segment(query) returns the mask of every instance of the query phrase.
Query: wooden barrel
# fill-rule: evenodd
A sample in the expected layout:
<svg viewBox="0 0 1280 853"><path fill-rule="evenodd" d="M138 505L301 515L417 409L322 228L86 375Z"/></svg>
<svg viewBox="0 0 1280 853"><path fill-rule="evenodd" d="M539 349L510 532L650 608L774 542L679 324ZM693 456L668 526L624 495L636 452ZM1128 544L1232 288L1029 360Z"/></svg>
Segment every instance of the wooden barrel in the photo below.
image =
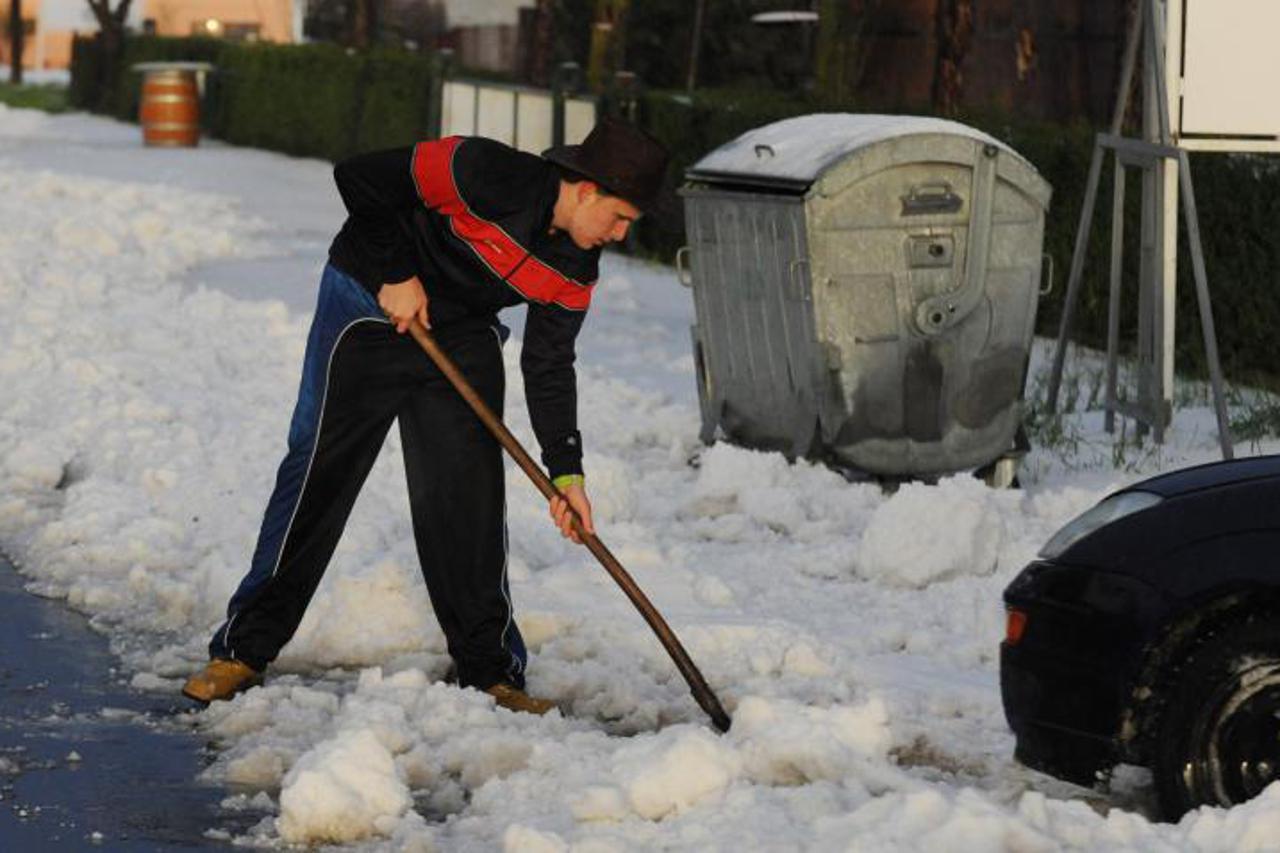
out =
<svg viewBox="0 0 1280 853"><path fill-rule="evenodd" d="M197 146L199 138L199 102L195 76L192 71L177 69L147 70L143 81L140 117L145 144L149 146Z"/></svg>

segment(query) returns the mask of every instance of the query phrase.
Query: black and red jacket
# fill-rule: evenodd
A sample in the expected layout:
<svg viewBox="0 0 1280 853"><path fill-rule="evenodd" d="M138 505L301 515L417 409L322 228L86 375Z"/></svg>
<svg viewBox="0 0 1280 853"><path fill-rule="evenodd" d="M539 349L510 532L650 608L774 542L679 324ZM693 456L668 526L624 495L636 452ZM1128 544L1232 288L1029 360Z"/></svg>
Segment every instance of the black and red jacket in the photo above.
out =
<svg viewBox="0 0 1280 853"><path fill-rule="evenodd" d="M500 308L528 303L521 362L531 422L552 477L581 472L581 440L577 427L574 343L585 316L597 276L599 249L580 250L563 231L550 232L560 181L556 167L541 158L481 137L450 137L403 148L357 156L336 164L335 179L349 216L330 248L330 261L376 295L381 286L417 275L427 291L433 328L478 321L494 326Z"/></svg>

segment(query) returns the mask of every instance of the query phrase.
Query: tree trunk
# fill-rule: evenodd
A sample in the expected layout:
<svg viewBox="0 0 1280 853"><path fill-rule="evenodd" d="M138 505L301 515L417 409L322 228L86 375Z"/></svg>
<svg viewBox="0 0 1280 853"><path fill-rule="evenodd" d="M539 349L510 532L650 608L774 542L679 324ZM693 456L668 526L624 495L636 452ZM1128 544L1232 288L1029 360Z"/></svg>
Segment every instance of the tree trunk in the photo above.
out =
<svg viewBox="0 0 1280 853"><path fill-rule="evenodd" d="M553 0L537 0L536 6L530 74L531 80L537 86L546 87L550 84L553 50L553 33L554 17Z"/></svg>
<svg viewBox="0 0 1280 853"><path fill-rule="evenodd" d="M973 0L938 0L936 15L937 38L938 44L932 95L934 109L939 115L955 116L958 112L963 93L963 75L962 66L970 45L973 27Z"/></svg>
<svg viewBox="0 0 1280 853"><path fill-rule="evenodd" d="M1115 83L1111 88L1116 92L1115 97L1119 98L1120 75L1123 64L1123 57L1130 28L1141 23L1142 10L1141 5L1144 0L1133 0L1120 5L1117 11L1117 35L1115 57ZM1121 132L1136 136L1142 123L1142 98L1140 94L1135 95L1135 91L1140 92L1142 76L1139 72L1132 77L1126 113L1122 120ZM1140 40L1138 59L1142 61Z"/></svg>
<svg viewBox="0 0 1280 853"><path fill-rule="evenodd" d="M819 0L819 16L812 58L814 90L826 102L851 104L855 101L864 73L875 26L883 0ZM807 34L805 40L806 50L812 36Z"/></svg>
<svg viewBox="0 0 1280 853"><path fill-rule="evenodd" d="M596 0L596 13L592 31L587 74L589 86L593 92L602 93L611 84L613 73L624 68L625 26L629 0Z"/></svg>
<svg viewBox="0 0 1280 853"><path fill-rule="evenodd" d="M845 0L820 0L818 27L814 61L815 90L823 99L833 102L843 101L845 93L846 42L845 35L849 3Z"/></svg>
<svg viewBox="0 0 1280 853"><path fill-rule="evenodd" d="M349 46L359 49L365 49L371 46L375 40L377 28L377 0L349 0L347 8L347 19L348 27L347 40Z"/></svg>
<svg viewBox="0 0 1280 853"><path fill-rule="evenodd" d="M121 0L118 6L112 9L111 0L86 0L100 27L95 40L98 54L98 78L92 108L100 111L107 106L114 88L116 77L120 70L118 66L123 50L124 26L132 0Z"/></svg>
<svg viewBox="0 0 1280 853"><path fill-rule="evenodd" d="M11 0L9 27L10 31L10 83L20 85L23 81L23 67L24 35L21 0Z"/></svg>
<svg viewBox="0 0 1280 853"><path fill-rule="evenodd" d="M696 87L699 55L704 23L706 0L696 0L695 16L691 37L690 57L688 67L686 91L692 94Z"/></svg>
<svg viewBox="0 0 1280 853"><path fill-rule="evenodd" d="M116 79L120 72L119 65L122 61L123 47L123 35L113 30L103 29L97 34L95 40L98 56L98 72L97 89L95 97L95 107L100 111L105 110L109 107L115 87Z"/></svg>

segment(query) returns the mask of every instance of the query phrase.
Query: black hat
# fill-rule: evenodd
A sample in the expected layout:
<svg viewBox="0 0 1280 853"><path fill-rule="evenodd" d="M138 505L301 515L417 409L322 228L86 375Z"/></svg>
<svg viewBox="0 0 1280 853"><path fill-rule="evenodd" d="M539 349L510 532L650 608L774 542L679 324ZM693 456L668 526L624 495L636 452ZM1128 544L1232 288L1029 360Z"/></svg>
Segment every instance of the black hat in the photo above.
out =
<svg viewBox="0 0 1280 853"><path fill-rule="evenodd" d="M651 136L633 125L612 117L604 117L591 131L580 145L559 146L542 152L545 159L578 173L597 183L612 194L622 198L646 212L657 212L669 155L664 146Z"/></svg>

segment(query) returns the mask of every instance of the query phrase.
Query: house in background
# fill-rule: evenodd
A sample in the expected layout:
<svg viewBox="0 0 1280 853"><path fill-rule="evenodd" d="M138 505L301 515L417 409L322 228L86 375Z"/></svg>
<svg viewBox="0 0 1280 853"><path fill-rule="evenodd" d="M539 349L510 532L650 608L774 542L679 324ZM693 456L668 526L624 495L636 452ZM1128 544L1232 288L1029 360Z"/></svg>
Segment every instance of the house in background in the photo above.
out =
<svg viewBox="0 0 1280 853"><path fill-rule="evenodd" d="M98 30L98 25L85 0L23 0L22 7L25 42L23 52L23 68L36 70L69 68L73 35L91 33ZM7 65L11 63L7 13L0 25L4 37L0 40L0 61ZM141 12L136 3L130 10L127 24L133 28L140 27L142 18Z"/></svg>
<svg viewBox="0 0 1280 853"><path fill-rule="evenodd" d="M202 35L236 40L295 41L301 25L300 16L295 15L294 0L135 0L130 9L127 25L133 31L169 36ZM70 62L73 35L88 35L98 31L98 25L85 0L23 0L25 39L23 67L36 70L68 68ZM10 63L7 19L3 22L6 32L0 43L0 63Z"/></svg>
<svg viewBox="0 0 1280 853"><path fill-rule="evenodd" d="M451 47L463 67L510 73L519 70L522 17L528 20L536 0L387 0L384 9L386 28L424 48ZM308 7L319 16L340 14L342 4L299 0L132 0L127 25L130 30L166 36L202 35L229 39L280 42L302 42L303 17ZM26 36L22 64L29 69L61 69L69 67L73 35L92 35L99 27L85 0L22 0ZM6 16L0 15L0 63L10 63ZM314 34L323 40L336 37L319 27Z"/></svg>
<svg viewBox="0 0 1280 853"><path fill-rule="evenodd" d="M439 45L453 48L460 63L465 67L501 72L512 72L517 69L518 45L520 38L520 8L533 6L534 0L444 0L443 4L447 29Z"/></svg>
<svg viewBox="0 0 1280 853"><path fill-rule="evenodd" d="M296 41L294 6L293 0L143 0L143 29L147 32L165 36L183 36L196 35L225 38L238 41L266 41L284 43Z"/></svg>

